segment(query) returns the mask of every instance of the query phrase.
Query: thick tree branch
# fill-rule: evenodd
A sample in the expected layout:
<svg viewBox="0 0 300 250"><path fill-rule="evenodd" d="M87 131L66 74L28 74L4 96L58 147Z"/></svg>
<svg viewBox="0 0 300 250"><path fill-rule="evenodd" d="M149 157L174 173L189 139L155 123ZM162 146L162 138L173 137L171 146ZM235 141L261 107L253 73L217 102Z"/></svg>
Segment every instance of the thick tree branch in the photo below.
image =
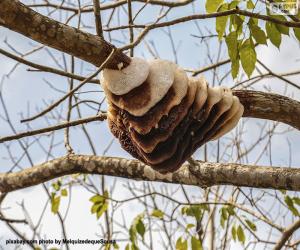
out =
<svg viewBox="0 0 300 250"><path fill-rule="evenodd" d="M123 177L136 180L153 181L178 184L193 185L203 187L226 184L225 185L245 186L259 188L265 188L282 189L300 191L300 169L294 168L267 167L261 166L256 166L228 163L217 163L199 162L193 166L189 165L184 165L176 172L163 175L138 161L134 160L112 157L91 156L79 155L70 155L43 163L16 173L10 173L0 174L0 192L5 193L32 186L63 176L77 173L96 174Z"/></svg>
<svg viewBox="0 0 300 250"><path fill-rule="evenodd" d="M77 29L61 23L40 14L34 11L23 4L16 0L0 0L0 23L5 27L43 44L82 59L95 65L100 66L110 53L114 47L114 46L108 43L100 37L81 31ZM117 53L107 66L109 68L117 68L122 62L124 67L129 64L130 58L122 53Z"/></svg>
<svg viewBox="0 0 300 250"><path fill-rule="evenodd" d="M276 94L245 90L236 90L232 92L238 96L245 109L243 117L248 117L272 120L285 123L299 130L300 130L300 103L294 100L287 97ZM102 121L106 119L106 114L99 114L98 116L90 117L69 122L62 123L54 126L39 129L20 133L19 134L2 137L0 137L0 143L10 141L44 133L82 124L85 123L101 120Z"/></svg>
<svg viewBox="0 0 300 250"><path fill-rule="evenodd" d="M300 102L281 95L270 93L266 93L258 91L242 90L233 91L234 95L238 96L245 109L243 117L249 117L256 118L265 119L282 122L300 130Z"/></svg>

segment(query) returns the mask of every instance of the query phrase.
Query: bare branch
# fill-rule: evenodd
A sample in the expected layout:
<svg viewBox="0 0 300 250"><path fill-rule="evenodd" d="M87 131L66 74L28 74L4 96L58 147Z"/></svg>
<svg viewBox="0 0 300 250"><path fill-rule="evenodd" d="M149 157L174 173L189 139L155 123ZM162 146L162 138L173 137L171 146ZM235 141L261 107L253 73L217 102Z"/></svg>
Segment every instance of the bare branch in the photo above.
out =
<svg viewBox="0 0 300 250"><path fill-rule="evenodd" d="M72 95L83 86L92 79L99 74L104 67L107 66L107 65L113 57L114 53L115 55L117 51L117 49L113 49L109 55L99 68L92 74L83 81L76 87L74 88L58 100L41 112L34 116L26 119L21 120L21 122L26 122L34 120L44 115L49 112L57 106L62 102L67 99L70 95Z"/></svg>
<svg viewBox="0 0 300 250"><path fill-rule="evenodd" d="M106 119L106 114L101 113L100 115L84 118L73 121L68 122L64 122L60 124L40 129L30 131L21 133L14 135L4 137L0 137L0 143L1 143L22 138L41 134L58 130L65 128L87 123L95 121L102 121Z"/></svg>
<svg viewBox="0 0 300 250"><path fill-rule="evenodd" d="M196 0L182 0L174 1L148 0L147 2L152 5L156 5L169 7L173 8L174 7L178 7L190 4L191 3ZM26 6L31 7L50 7L67 11L71 11L75 13L79 12L78 8L75 8L63 5L55 4L47 2L48 3L42 4L31 4ZM118 0L118 1L101 5L99 10L107 10L112 9L118 7L127 3L127 0ZM81 13L85 13L92 12L94 8L83 8L79 10ZM133 0L133 2L138 2L145 3L145 0Z"/></svg>
<svg viewBox="0 0 300 250"><path fill-rule="evenodd" d="M101 37L102 39L103 37L102 24L100 10L100 4L99 0L93 0L94 9L95 23L97 35Z"/></svg>
<svg viewBox="0 0 300 250"><path fill-rule="evenodd" d="M65 71L53 68L35 63L32 62L27 60L22 57L19 57L4 50L0 48L0 54L4 55L16 61L34 68L39 70L43 72L47 72L55 74L62 76L68 77L77 80L82 81L86 79L85 77L78 75ZM100 83L98 79L92 79L88 82L95 83Z"/></svg>
<svg viewBox="0 0 300 250"><path fill-rule="evenodd" d="M274 250L278 250L282 249L282 248L291 236L296 230L300 228L300 220L297 221L285 230L284 231L280 239L276 244L273 249Z"/></svg>
<svg viewBox="0 0 300 250"><path fill-rule="evenodd" d="M245 186L259 188L267 188L282 189L300 191L300 168L286 168L257 166L228 163L218 163L198 162L198 164L193 166L189 165L183 165L178 171L164 175L157 172L137 160L133 160L114 157L89 156L83 155L70 155L43 163L16 173L10 173L0 174L0 192L5 193L39 184L56 178L62 176L78 173L96 174L123 177L136 180L155 181L178 184L193 185L203 187L226 184L240 186Z"/></svg>

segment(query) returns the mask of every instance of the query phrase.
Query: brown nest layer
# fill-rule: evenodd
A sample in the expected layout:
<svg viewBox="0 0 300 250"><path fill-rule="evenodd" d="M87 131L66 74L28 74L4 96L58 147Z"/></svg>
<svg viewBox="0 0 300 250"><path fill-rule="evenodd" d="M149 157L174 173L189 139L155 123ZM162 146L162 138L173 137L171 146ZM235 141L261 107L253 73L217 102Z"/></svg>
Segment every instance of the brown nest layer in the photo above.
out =
<svg viewBox="0 0 300 250"><path fill-rule="evenodd" d="M211 140L215 140L227 133L235 127L243 113L244 109L238 98L232 94L230 89L223 87L209 87L204 78L188 78L185 72L176 65L170 62L158 59L148 62L139 58L132 58L133 63L124 70L105 70L102 76L101 83L108 99L108 121L110 129L114 136L118 138L122 147L134 157L162 173L166 173L175 171L201 146Z"/></svg>

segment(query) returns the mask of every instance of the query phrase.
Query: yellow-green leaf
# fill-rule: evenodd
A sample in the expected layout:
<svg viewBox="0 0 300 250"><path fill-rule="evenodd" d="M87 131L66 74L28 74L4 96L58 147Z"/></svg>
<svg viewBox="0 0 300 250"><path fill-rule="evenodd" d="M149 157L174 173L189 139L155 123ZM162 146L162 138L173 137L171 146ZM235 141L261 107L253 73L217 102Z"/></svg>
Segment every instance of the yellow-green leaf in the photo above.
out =
<svg viewBox="0 0 300 250"><path fill-rule="evenodd" d="M273 44L278 48L280 47L281 41L281 34L278 30L275 24L268 22L266 22L266 32L268 37L272 43Z"/></svg>
<svg viewBox="0 0 300 250"><path fill-rule="evenodd" d="M252 222L249 220L247 219L245 220L247 224L250 228L252 231L256 231L257 229L256 225Z"/></svg>
<svg viewBox="0 0 300 250"><path fill-rule="evenodd" d="M293 198L294 203L298 205L299 207L300 205L300 198L296 197Z"/></svg>
<svg viewBox="0 0 300 250"><path fill-rule="evenodd" d="M256 54L253 43L252 43L250 39L246 39L243 43L240 49L239 54L240 52L240 57L243 68L246 73L248 77L250 77L254 70L256 61Z"/></svg>
<svg viewBox="0 0 300 250"><path fill-rule="evenodd" d="M191 241L191 246L192 250L203 250L201 242L196 237L192 236Z"/></svg>
<svg viewBox="0 0 300 250"><path fill-rule="evenodd" d="M223 0L207 0L206 3L205 8L206 6L206 11L207 13L211 13L216 12L218 8L221 4L222 2L223 4Z"/></svg>
<svg viewBox="0 0 300 250"><path fill-rule="evenodd" d="M267 38L265 32L258 26L254 24L249 26L250 28L251 33L255 40L258 44L267 44Z"/></svg>
<svg viewBox="0 0 300 250"><path fill-rule="evenodd" d="M68 193L67 189L62 189L61 192L61 196L67 196L68 194Z"/></svg>
<svg viewBox="0 0 300 250"><path fill-rule="evenodd" d="M247 3L247 9L254 9L255 7L255 6L251 0L248 0Z"/></svg>
<svg viewBox="0 0 300 250"><path fill-rule="evenodd" d="M146 230L144 224L142 220L140 219L136 225L136 229L138 234L143 238Z"/></svg>
<svg viewBox="0 0 300 250"><path fill-rule="evenodd" d="M103 205L98 208L97 213L97 218L98 220L107 209L108 208L108 204L106 203L103 204Z"/></svg>
<svg viewBox="0 0 300 250"><path fill-rule="evenodd" d="M237 233L235 225L233 225L231 229L231 232L233 240L236 241L237 235Z"/></svg>
<svg viewBox="0 0 300 250"><path fill-rule="evenodd" d="M239 242L241 242L243 245L245 242L245 235L243 230L240 224L237 229L237 235Z"/></svg>
<svg viewBox="0 0 300 250"><path fill-rule="evenodd" d="M104 201L104 197L97 194L98 195L94 195L94 196L90 198L90 201L94 203L102 203Z"/></svg>
<svg viewBox="0 0 300 250"><path fill-rule="evenodd" d="M290 196L286 195L284 199L285 202L288 207L288 209L294 214L292 215L299 216L299 213L297 209L294 205L294 201L293 200Z"/></svg>
<svg viewBox="0 0 300 250"><path fill-rule="evenodd" d="M194 227L195 227L195 225L190 223L188 224L187 225L185 231L188 232L189 230L190 229Z"/></svg>
<svg viewBox="0 0 300 250"><path fill-rule="evenodd" d="M236 58L238 59L232 61L231 64L231 73L234 80L237 76L239 71L240 64L239 59L239 58Z"/></svg>
<svg viewBox="0 0 300 250"><path fill-rule="evenodd" d="M279 32L286 35L289 35L289 27L285 26L286 25L275 24L276 27ZM275 18L280 20L283 21L287 21L287 19L282 15L274 15L271 17L275 17Z"/></svg>
<svg viewBox="0 0 300 250"><path fill-rule="evenodd" d="M216 20L216 32L217 30L219 40L221 40L225 32L227 24L227 22L229 18L229 16L220 16L222 17L217 17ZM222 4L222 5L219 9L218 11L223 11L228 10L228 4L226 3L224 4Z"/></svg>
<svg viewBox="0 0 300 250"><path fill-rule="evenodd" d="M300 28L294 28L293 30L296 37L300 42Z"/></svg>
<svg viewBox="0 0 300 250"><path fill-rule="evenodd" d="M255 68L255 64L257 59L255 49L253 44L250 39L246 39L243 43L239 51L241 63L244 70L248 77L250 78L250 77L253 72Z"/></svg>
<svg viewBox="0 0 300 250"><path fill-rule="evenodd" d="M58 197L53 197L51 200L51 211L55 214L58 212L60 204L60 196L56 196Z"/></svg>
<svg viewBox="0 0 300 250"><path fill-rule="evenodd" d="M227 35L225 39L228 50L228 54L231 60L235 60L237 58L238 52L238 44L237 39L238 39L236 31L232 31Z"/></svg>
<svg viewBox="0 0 300 250"><path fill-rule="evenodd" d="M153 210L151 215L154 217L161 218L159 219L163 218L164 214L161 210L157 209Z"/></svg>
<svg viewBox="0 0 300 250"><path fill-rule="evenodd" d="M187 241L182 239L182 237L179 237L176 242L176 250L187 250L188 248L188 246Z"/></svg>

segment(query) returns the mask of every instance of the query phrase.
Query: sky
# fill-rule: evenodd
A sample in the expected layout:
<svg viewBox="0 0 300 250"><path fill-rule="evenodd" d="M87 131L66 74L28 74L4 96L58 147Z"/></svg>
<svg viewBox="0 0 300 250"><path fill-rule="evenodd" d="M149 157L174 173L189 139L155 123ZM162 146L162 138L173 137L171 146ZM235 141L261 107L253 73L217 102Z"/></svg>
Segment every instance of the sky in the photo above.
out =
<svg viewBox="0 0 300 250"><path fill-rule="evenodd" d="M48 103L58 98L58 93L45 84L44 78L61 90L66 91L68 87L67 81L61 77L47 73L27 72L28 67L20 64L11 75L3 81L2 91L13 124L18 131L28 130L26 125L20 124L20 118L28 116L28 106L31 114L37 113L37 108L45 107L44 100ZM99 223L89 211L91 206L89 200L91 194L80 186L74 186L72 190L72 202L66 222L67 229L69 238L96 238L99 233ZM178 64L184 68L197 69L209 64L206 54L207 50L204 44L190 34L200 35L194 22L189 22L173 27L172 33L177 49ZM257 55L269 68L278 73L300 69L300 56L299 43L293 38L284 37L280 51L271 44L258 48ZM19 204L23 203L32 216L34 222L37 222L39 215L43 209L46 198L41 185L10 193L5 200L5 213L7 217L23 218L22 210ZM300 167L300 135L299 131L294 130L284 135L274 135L272 142L273 166L285 166L289 164L294 167ZM23 53L38 45L38 44L20 35L0 27L0 48L8 49L5 40ZM169 39L162 30L151 31L147 39L148 43L154 42L161 58L175 61ZM96 146L98 155L102 154L113 138L107 127L107 122L90 124L86 127L92 133L94 138L99 138L99 142ZM45 238L60 238L61 232L57 228L57 217L52 214L48 205L44 218L42 229ZM259 127L265 122L257 119L247 119L246 132L242 137L246 145L251 145L259 135ZM74 128L71 132L71 142L76 153L85 154L91 153L86 140L82 140L83 136L81 130ZM267 86L275 93L283 94L285 90L285 85L282 81L275 79L261 81L254 86L255 90L265 91ZM57 67L46 51L43 50L26 59L45 65ZM135 203L127 203L122 210L126 212L126 221L129 225L132 220L143 208ZM130 197L130 193L123 187L128 182L118 177L114 198L119 199ZM0 55L0 78L8 73L16 63L12 60ZM13 249L13 246L5 246L5 239L13 237L9 229L0 221L0 244L6 249ZM130 157L120 146L116 139L107 153L108 156ZM34 145L28 149L32 155L35 164L46 161L45 155L38 146ZM9 169L10 163L6 149L0 145L0 159L1 173ZM143 14L141 18L137 18L136 23L146 22L151 20L159 12L158 8L150 7ZM170 20L193 12L191 6L173 10L168 16ZM151 58L151 54L146 49L143 41L135 51L136 56ZM300 91L288 86L285 95L300 101ZM198 22L201 28L214 31L214 20L209 20ZM5 122L0 121L0 136L12 134L12 132ZM42 118L30 123L31 129L48 126ZM19 145L14 142L9 144L16 156L22 154ZM249 154L249 164L256 160L260 147ZM56 157L66 154L61 144L54 151L54 156ZM82 74L85 75L95 68L84 62ZM257 164L263 165L270 165L269 158L266 154ZM55 135L55 142L63 141L63 131L57 131ZM64 214L67 208L68 201L66 197L62 202L60 211ZM196 13L203 12L203 3L197 3L194 8ZM125 40L120 32L116 32L112 35L115 40ZM97 100L102 96L98 92L85 95ZM23 159L20 164L23 168L31 166L27 160ZM215 38L212 42L211 50L215 49L219 42ZM237 132L233 131L220 142L225 142ZM92 23L94 19L84 16L84 23ZM51 138L45 137L42 144L47 147ZM95 90L99 86L86 86L83 90ZM61 54L51 50L57 57L58 61L62 63ZM202 156L203 148L194 153L197 158ZM95 114L90 110L86 110L82 115L89 116ZM229 66L223 66L219 72L224 75ZM228 78L224 83L231 87L234 81ZM197 193L197 188L187 187L188 192ZM203 75L210 81L212 77L212 73L208 72ZM282 131L289 126L280 125L277 131ZM76 65L76 72L81 73L79 61ZM134 12L142 5L134 3ZM222 51L222 59L227 57L226 50ZM289 143L291 147L291 162L289 162ZM113 178L106 178L108 184L113 183ZM299 82L299 76L288 78ZM243 249L237 243L232 249ZM103 15L104 21L109 15L105 11ZM129 181L139 186L141 182ZM57 108L56 112L61 112L65 109ZM71 249L83 249L79 246L75 246ZM120 19L125 21L125 16L121 14ZM118 212L117 217L121 218L122 213ZM94 246L89 246L91 250L98 248ZM0 114L4 113L0 105ZM60 18L54 13L53 18ZM214 154L209 157L214 161ZM99 177L92 177L97 182ZM57 122L49 120L52 125ZM23 225L17 227L24 229ZM74 114L72 119L77 119ZM244 118L240 123L245 123ZM211 149L215 144L211 143ZM176 185L170 187L176 189ZM157 183L158 188L162 185ZM120 46L116 41L114 44ZM267 127L273 123L269 122ZM27 227L26 231L30 234Z"/></svg>

